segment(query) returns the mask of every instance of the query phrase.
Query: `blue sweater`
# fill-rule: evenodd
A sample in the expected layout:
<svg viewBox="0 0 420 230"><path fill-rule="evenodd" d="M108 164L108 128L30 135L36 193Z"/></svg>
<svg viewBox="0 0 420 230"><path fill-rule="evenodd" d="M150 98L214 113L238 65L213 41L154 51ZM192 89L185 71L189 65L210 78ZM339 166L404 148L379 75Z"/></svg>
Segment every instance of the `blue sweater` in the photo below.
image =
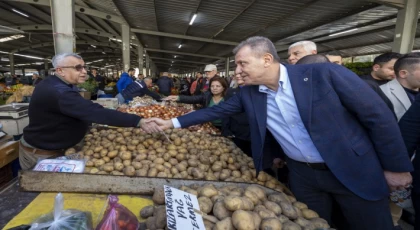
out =
<svg viewBox="0 0 420 230"><path fill-rule="evenodd" d="M129 74L125 72L123 73L122 73L121 77L118 81L116 85L117 87L118 92L120 93L129 85L133 82L133 79L128 75Z"/></svg>
<svg viewBox="0 0 420 230"><path fill-rule="evenodd" d="M33 93L29 107L29 124L23 131L24 138L27 143L37 148L45 150L59 150L68 148L73 146L81 141L92 123L103 124L122 127L136 127L140 121L140 117L136 115L122 113L114 110L104 108L100 105L85 99L79 94L77 87L71 84L67 84L56 76L50 76L37 85Z"/></svg>

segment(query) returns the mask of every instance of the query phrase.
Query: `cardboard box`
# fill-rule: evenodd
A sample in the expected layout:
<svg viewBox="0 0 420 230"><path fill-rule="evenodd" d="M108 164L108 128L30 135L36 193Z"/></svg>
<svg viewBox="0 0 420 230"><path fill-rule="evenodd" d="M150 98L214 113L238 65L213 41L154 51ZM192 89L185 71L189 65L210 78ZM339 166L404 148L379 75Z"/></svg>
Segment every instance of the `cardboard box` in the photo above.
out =
<svg viewBox="0 0 420 230"><path fill-rule="evenodd" d="M92 99L91 98L91 93L90 92L82 91L84 92L79 92L82 97L88 100Z"/></svg>

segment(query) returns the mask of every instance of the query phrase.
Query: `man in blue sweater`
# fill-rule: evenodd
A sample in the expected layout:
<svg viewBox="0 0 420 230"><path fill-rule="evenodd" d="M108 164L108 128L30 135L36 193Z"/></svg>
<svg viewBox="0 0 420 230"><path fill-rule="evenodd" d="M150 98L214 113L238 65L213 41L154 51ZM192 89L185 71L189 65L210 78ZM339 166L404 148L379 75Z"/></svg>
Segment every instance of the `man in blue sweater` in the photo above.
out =
<svg viewBox="0 0 420 230"><path fill-rule="evenodd" d="M129 85L133 82L133 77L135 73L135 70L133 68L129 68L131 69L128 69L128 73L126 72L122 73L122 74L116 85L117 87L118 92L120 93Z"/></svg>
<svg viewBox="0 0 420 230"><path fill-rule="evenodd" d="M79 93L76 85L83 83L87 77L86 67L83 60L79 55L72 53L66 53L57 55L52 59L52 63L55 69L55 75L49 77L38 84L33 93L29 107L29 124L23 131L23 136L20 142L19 156L22 169L29 169L33 167L39 159L55 157L61 155L65 149L69 148L77 144L84 138L89 126L93 123L122 127L140 127L147 132L160 131L155 125L146 124L146 120L136 115L123 113L113 110L104 108L100 105L84 99Z"/></svg>
<svg viewBox="0 0 420 230"><path fill-rule="evenodd" d="M127 100L131 100L135 97L142 97L145 95L147 95L151 97L156 100L160 100L162 98L158 94L149 90L150 89L147 88L152 86L152 80L150 77L146 77L143 81L137 80L132 83L125 88L122 92L116 95L120 104L124 103Z"/></svg>
<svg viewBox="0 0 420 230"><path fill-rule="evenodd" d="M157 82L156 84L158 85L159 89L159 93L165 96L169 96L171 93L171 88L175 87L174 86L174 84L171 78L167 77L169 76L168 72L164 72Z"/></svg>

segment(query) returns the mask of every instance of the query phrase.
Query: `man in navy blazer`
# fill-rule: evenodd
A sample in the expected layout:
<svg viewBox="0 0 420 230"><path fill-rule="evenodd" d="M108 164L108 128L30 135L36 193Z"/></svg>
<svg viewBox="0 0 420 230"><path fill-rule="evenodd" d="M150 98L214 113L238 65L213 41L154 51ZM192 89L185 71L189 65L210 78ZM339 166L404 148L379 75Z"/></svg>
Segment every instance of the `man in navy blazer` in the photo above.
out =
<svg viewBox="0 0 420 230"><path fill-rule="evenodd" d="M235 49L236 72L240 74L246 85L238 94L220 105L198 111L167 121L155 118L148 121L158 123L162 129L186 127L243 112L247 114L251 130L252 154L257 172L268 166L274 157L279 157L278 144L283 149L290 172L289 179L291 188L298 200L307 204L309 208L318 212L320 216L330 222L332 201L337 200L349 224L349 229L393 229L388 200L390 189L396 189L408 186L411 182L410 172L413 168L393 114L376 93L355 74L342 66L327 63L308 65L285 66L279 63L279 58L272 42L265 37L251 37L239 44Z"/></svg>

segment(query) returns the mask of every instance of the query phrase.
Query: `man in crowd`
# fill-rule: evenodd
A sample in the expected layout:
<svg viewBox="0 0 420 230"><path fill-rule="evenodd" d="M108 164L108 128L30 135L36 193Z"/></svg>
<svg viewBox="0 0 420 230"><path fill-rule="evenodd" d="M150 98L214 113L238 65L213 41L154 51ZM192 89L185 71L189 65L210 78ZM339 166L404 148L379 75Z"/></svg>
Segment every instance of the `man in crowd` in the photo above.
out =
<svg viewBox="0 0 420 230"><path fill-rule="evenodd" d="M114 110L104 108L100 105L85 99L80 95L76 86L86 81L87 74L86 67L83 60L79 55L72 53L64 53L55 56L51 61L55 69L55 75L47 78L36 86L32 96L28 111L29 119L29 124L23 131L23 136L20 141L19 154L19 161L23 169L30 169L41 159L60 156L64 150L73 146L80 142L86 134L89 125L93 123L122 127L140 127L149 132L157 132L159 128L155 125L146 124L145 120L135 115L122 113Z"/></svg>
<svg viewBox="0 0 420 230"><path fill-rule="evenodd" d="M403 56L396 61L394 65L394 70L396 78L392 80L387 83L380 86L380 88L387 97L393 106L393 111L395 114L398 121L402 118L409 108L414 101L419 92L420 84L420 62L420 53L411 53ZM394 203L395 202L390 201L390 205L391 213L393 220L395 226L398 226L398 222L401 217L402 213L402 209ZM416 209L419 210L420 206Z"/></svg>
<svg viewBox="0 0 420 230"><path fill-rule="evenodd" d="M42 81L42 80L37 73L33 73L32 78L32 85L35 86Z"/></svg>
<svg viewBox="0 0 420 230"><path fill-rule="evenodd" d="M128 85L130 85L133 81L133 77L135 73L135 69L133 68L129 68L128 70L128 74L127 72L122 73L120 78L117 83L117 89L120 94Z"/></svg>
<svg viewBox="0 0 420 230"><path fill-rule="evenodd" d="M288 62L293 65L296 64L297 61L303 57L313 54L317 54L317 47L315 43L311 41L301 41L293 44L289 47L288 52L289 57L288 58Z"/></svg>
<svg viewBox="0 0 420 230"><path fill-rule="evenodd" d="M217 66L213 64L208 64L210 65L206 65L204 71L206 79L205 80L205 84L202 84L201 92L205 92L205 91L209 90L209 83L211 79L215 76L219 76L217 74Z"/></svg>
<svg viewBox="0 0 420 230"><path fill-rule="evenodd" d="M286 66L281 65L273 43L269 39L262 37L252 37L240 43L234 50L236 69L247 86L242 88L240 92L222 104L201 110L170 120L154 118L147 121L157 123L161 129L186 127L230 116L245 111L249 120L252 143L252 154L257 172L272 164L272 159L276 157L285 157L290 171L289 178L291 189L298 200L304 202L330 223L331 211L333 199L339 204L352 230L369 229L392 230L393 226L388 203L389 189L396 190L407 186L412 182L410 173L413 169L393 114L373 91L351 71L339 65L329 63L325 64ZM286 156L278 156L278 152L272 152L282 146Z"/></svg>
<svg viewBox="0 0 420 230"><path fill-rule="evenodd" d="M390 53L385 53L380 55L375 58L373 63L372 70L370 75L360 76L363 80L371 81L380 86L394 79L395 79L394 65L397 60L397 59L401 57L401 54L393 52L388 52Z"/></svg>
<svg viewBox="0 0 420 230"><path fill-rule="evenodd" d="M95 68L94 67L91 71L92 76L94 79L98 84L98 89L102 91L104 91L105 85L105 78L101 76L97 73L97 69Z"/></svg>
<svg viewBox="0 0 420 230"><path fill-rule="evenodd" d="M138 80L142 81L143 79L144 81L144 76L141 72L139 75L138 73ZM151 78L150 77L150 79L151 79Z"/></svg>
<svg viewBox="0 0 420 230"><path fill-rule="evenodd" d="M158 83L156 83L159 88L159 93L165 96L169 96L171 93L171 88L175 87L174 86L173 80L167 75L169 75L168 72L164 72L157 82Z"/></svg>
<svg viewBox="0 0 420 230"><path fill-rule="evenodd" d="M326 52L326 57L328 58L331 63L337 63L335 64L342 65L342 63L343 65L342 58L341 54L337 51L332 51L327 53Z"/></svg>
<svg viewBox="0 0 420 230"><path fill-rule="evenodd" d="M205 83L205 78L204 80L202 72L197 72L196 75L196 79L191 85L190 91L191 95L199 95L203 92L201 91Z"/></svg>
<svg viewBox="0 0 420 230"><path fill-rule="evenodd" d="M132 83L125 88L122 92L116 95L116 99L117 97L120 104L121 104L128 100L132 100L135 97L141 97L145 95L151 96L152 98L156 100L160 100L161 98L159 95L154 92L150 91L148 88L152 86L152 79L150 78L145 78L143 81L137 80Z"/></svg>

